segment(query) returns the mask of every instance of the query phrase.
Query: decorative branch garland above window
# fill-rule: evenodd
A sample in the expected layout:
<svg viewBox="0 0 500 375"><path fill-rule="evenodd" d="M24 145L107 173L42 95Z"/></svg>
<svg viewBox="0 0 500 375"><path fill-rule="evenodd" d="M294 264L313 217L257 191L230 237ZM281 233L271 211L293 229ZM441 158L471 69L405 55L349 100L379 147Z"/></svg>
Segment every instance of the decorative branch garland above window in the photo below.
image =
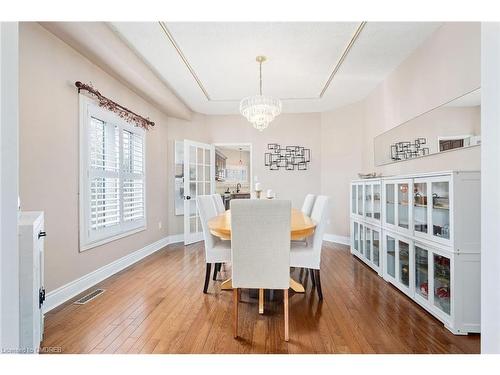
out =
<svg viewBox="0 0 500 375"><path fill-rule="evenodd" d="M268 150L272 151L265 154L265 166L269 166L271 170L278 170L282 168L286 170L307 170L307 166L311 159L311 150L300 146L287 146L284 148L277 144L268 144Z"/></svg>
<svg viewBox="0 0 500 375"><path fill-rule="evenodd" d="M101 106L115 113L126 121L130 123L135 123L136 126L141 127L146 130L155 125L155 123L144 117L137 114L125 107L104 96L90 84L85 84L79 81L74 83L78 90L79 94L82 90L86 91L98 100L100 108Z"/></svg>

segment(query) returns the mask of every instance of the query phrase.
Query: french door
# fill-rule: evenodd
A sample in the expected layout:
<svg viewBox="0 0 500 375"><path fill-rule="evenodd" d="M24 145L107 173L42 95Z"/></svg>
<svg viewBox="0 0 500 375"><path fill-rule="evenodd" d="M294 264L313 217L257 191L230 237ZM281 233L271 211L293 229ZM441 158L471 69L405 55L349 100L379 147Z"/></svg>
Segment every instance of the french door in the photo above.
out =
<svg viewBox="0 0 500 375"><path fill-rule="evenodd" d="M184 244L186 245L203 240L202 229L197 206L196 199L197 195L204 195L213 194L215 190L215 165L214 161L215 154L213 145L196 142L188 140L184 140Z"/></svg>

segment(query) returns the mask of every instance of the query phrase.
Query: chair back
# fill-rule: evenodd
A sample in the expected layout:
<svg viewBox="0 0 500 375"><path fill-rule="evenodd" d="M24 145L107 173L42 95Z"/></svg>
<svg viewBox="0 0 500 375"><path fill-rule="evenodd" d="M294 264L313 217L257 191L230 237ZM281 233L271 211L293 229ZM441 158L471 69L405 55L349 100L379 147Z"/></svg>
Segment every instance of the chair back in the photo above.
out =
<svg viewBox="0 0 500 375"><path fill-rule="evenodd" d="M212 196L214 201L217 212L217 214L221 214L221 213L225 212L225 207L222 198L220 194L213 194Z"/></svg>
<svg viewBox="0 0 500 375"><path fill-rule="evenodd" d="M289 289L289 283L291 212L291 202L283 200L231 200L232 285L236 288Z"/></svg>
<svg viewBox="0 0 500 375"><path fill-rule="evenodd" d="M301 210L305 215L310 216L311 216L312 211L316 197L314 194L307 194L304 200L303 205Z"/></svg>
<svg viewBox="0 0 500 375"><path fill-rule="evenodd" d="M311 217L317 224L313 235L312 242L313 250L315 254L318 258L318 266L320 261L323 238L326 229L329 200L329 196L319 195L316 199L312 210Z"/></svg>
<svg viewBox="0 0 500 375"><path fill-rule="evenodd" d="M208 221L213 217L217 216L217 213L213 197L210 195L198 195L196 199L199 213L200 220L202 225L206 257L208 260L208 254L210 250L214 247L215 242L215 238L210 232L208 225Z"/></svg>

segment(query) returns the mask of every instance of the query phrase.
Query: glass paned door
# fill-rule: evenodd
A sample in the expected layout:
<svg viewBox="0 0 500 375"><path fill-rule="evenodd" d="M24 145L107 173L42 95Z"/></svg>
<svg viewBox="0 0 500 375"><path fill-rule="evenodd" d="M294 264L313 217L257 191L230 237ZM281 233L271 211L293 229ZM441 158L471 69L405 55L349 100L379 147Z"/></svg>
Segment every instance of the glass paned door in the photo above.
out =
<svg viewBox="0 0 500 375"><path fill-rule="evenodd" d="M354 222L353 225L353 237L354 249L357 251L359 251L359 224L356 222Z"/></svg>
<svg viewBox="0 0 500 375"><path fill-rule="evenodd" d="M450 216L449 181L443 181L441 182L432 182L432 213L433 235L440 238L449 239L450 237Z"/></svg>
<svg viewBox="0 0 500 375"><path fill-rule="evenodd" d="M365 257L369 260L371 260L371 246L372 240L371 242L372 236L372 232L371 228L365 227Z"/></svg>
<svg viewBox="0 0 500 375"><path fill-rule="evenodd" d="M386 192L385 193L385 213L386 218L385 220L387 224L390 224L395 225L395 185L393 184L389 184L385 185Z"/></svg>
<svg viewBox="0 0 500 375"><path fill-rule="evenodd" d="M365 187L365 193L364 191L365 197L364 204L365 216L368 218L372 218L373 207L372 196L372 185L370 184L366 184Z"/></svg>
<svg viewBox="0 0 500 375"><path fill-rule="evenodd" d="M353 184L351 186L351 210L352 214L356 214L357 212L357 204L356 206L357 198L357 193L356 186L357 185Z"/></svg>
<svg viewBox="0 0 500 375"><path fill-rule="evenodd" d="M373 263L377 266L379 266L380 260L380 233L376 230L372 230L373 237L372 244L372 253Z"/></svg>
<svg viewBox="0 0 500 375"><path fill-rule="evenodd" d="M415 245L415 290L418 295L424 299L428 300L428 289L429 285L428 281L428 273L429 269L428 258L428 251L424 249L417 245Z"/></svg>
<svg viewBox="0 0 500 375"><path fill-rule="evenodd" d="M428 233L428 205L427 182L415 182L413 186L414 193L413 208L414 230L421 233Z"/></svg>
<svg viewBox="0 0 500 375"><path fill-rule="evenodd" d="M358 184L357 187L357 211L358 215L363 215L363 186L362 184Z"/></svg>
<svg viewBox="0 0 500 375"><path fill-rule="evenodd" d="M399 271L399 280L404 286L409 287L410 273L410 263L409 265L410 257L410 247L408 243L400 240L398 241Z"/></svg>
<svg viewBox="0 0 500 375"><path fill-rule="evenodd" d="M387 274L395 278L395 264L396 242L395 238L392 237L388 235L386 235L386 258L387 270Z"/></svg>
<svg viewBox="0 0 500 375"><path fill-rule="evenodd" d="M445 257L437 254L433 254L434 282L434 305L444 312L449 315L450 313L450 299L451 295L450 284L450 258Z"/></svg>
<svg viewBox="0 0 500 375"><path fill-rule="evenodd" d="M377 220L381 220L381 187L380 183L377 183L373 185L373 218Z"/></svg>
<svg viewBox="0 0 500 375"><path fill-rule="evenodd" d="M398 227L402 228L409 229L409 183L397 183L398 205Z"/></svg>
<svg viewBox="0 0 500 375"><path fill-rule="evenodd" d="M213 145L186 140L184 142L184 241L185 245L202 240L202 229L196 202L197 195L204 195L213 194L215 188L214 185L215 180L214 176L215 172L214 154L215 154Z"/></svg>
<svg viewBox="0 0 500 375"><path fill-rule="evenodd" d="M359 246L359 250L360 254L364 254L364 229L363 225L360 224L359 227L360 233L359 237L360 239Z"/></svg>

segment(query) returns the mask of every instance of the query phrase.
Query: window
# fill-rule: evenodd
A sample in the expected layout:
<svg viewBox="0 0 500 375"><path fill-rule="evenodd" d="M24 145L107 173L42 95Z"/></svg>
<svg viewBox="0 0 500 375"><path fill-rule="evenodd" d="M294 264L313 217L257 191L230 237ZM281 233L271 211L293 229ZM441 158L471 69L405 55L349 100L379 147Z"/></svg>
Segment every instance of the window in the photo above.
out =
<svg viewBox="0 0 500 375"><path fill-rule="evenodd" d="M136 232L145 229L146 223L145 216L145 135L144 130L126 122L115 114L97 106L94 102L81 95L80 158L80 250L86 250L113 240Z"/></svg>

